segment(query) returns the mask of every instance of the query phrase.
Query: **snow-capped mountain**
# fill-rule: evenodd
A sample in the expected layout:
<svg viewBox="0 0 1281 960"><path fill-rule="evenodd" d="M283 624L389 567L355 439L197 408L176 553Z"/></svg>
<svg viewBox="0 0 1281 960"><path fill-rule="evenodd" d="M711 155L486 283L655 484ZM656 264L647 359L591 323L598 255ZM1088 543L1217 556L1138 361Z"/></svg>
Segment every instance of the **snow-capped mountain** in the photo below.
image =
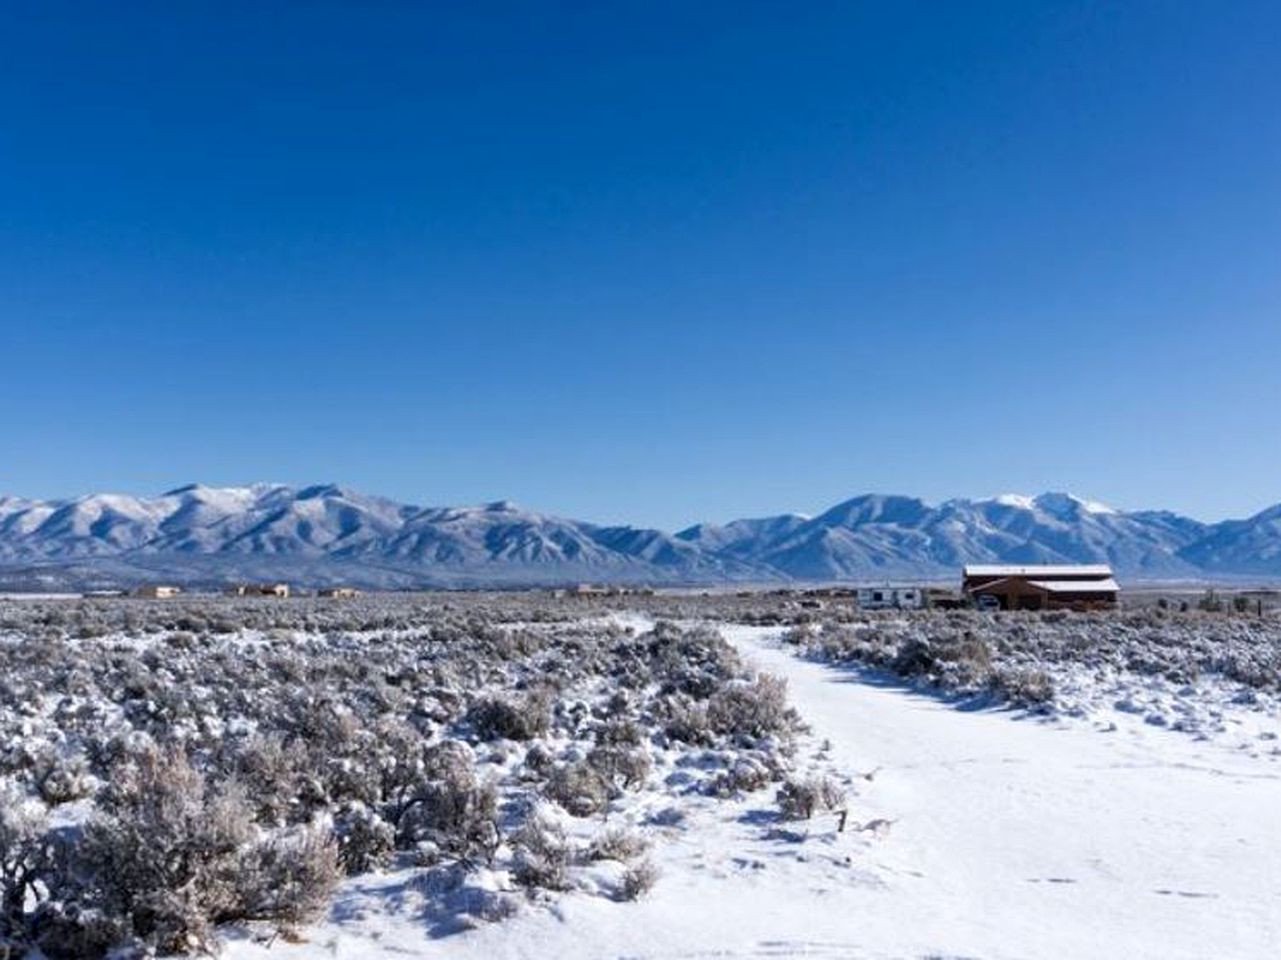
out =
<svg viewBox="0 0 1281 960"><path fill-rule="evenodd" d="M0 497L0 580L12 584L110 585L160 577L198 585L277 576L305 584L343 581L372 587L471 586L562 583L581 580L680 583L854 580L896 576L952 576L964 562L1107 562L1128 577L1281 576L1281 505L1244 520L1209 525L1165 511L1123 512L1067 494L1007 495L978 500L956 499L933 505L912 497L873 494L852 498L814 517L792 514L694 526L673 535L655 529L600 525L528 511L506 501L471 507L418 507L329 485L294 488L274 483L233 488L183 487L151 499L105 493L54 502Z"/></svg>
<svg viewBox="0 0 1281 960"><path fill-rule="evenodd" d="M569 581L584 579L644 581L713 581L755 578L757 570L656 530L597 525L535 513L505 501L476 507L421 508L328 485L296 489L281 485L262 484L240 488L182 487L152 499L97 494L59 502L0 498L0 567L27 573L60 567L75 570L69 579L138 579L160 573L185 582L223 582L277 575L318 582L342 580L374 587Z"/></svg>
<svg viewBox="0 0 1281 960"><path fill-rule="evenodd" d="M749 522L765 535L732 541L736 557L769 567L792 578L811 580L844 579L879 574L952 573L966 562L1052 563L1075 562L1106 562L1134 576L1193 576L1199 571L1179 553L1199 538L1205 528L1196 521L1158 513L1129 514L1065 494L1052 493L1034 497L1007 495L985 500L953 499L934 507L916 498L869 494L848 500L811 519L777 518ZM678 535L716 549L726 528L693 528Z"/></svg>

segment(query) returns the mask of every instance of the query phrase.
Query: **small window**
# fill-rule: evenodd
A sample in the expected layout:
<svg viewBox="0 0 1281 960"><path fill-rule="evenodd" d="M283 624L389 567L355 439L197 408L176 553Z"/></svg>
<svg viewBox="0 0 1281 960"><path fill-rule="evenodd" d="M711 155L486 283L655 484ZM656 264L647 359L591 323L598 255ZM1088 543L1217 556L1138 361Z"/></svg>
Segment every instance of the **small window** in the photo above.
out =
<svg viewBox="0 0 1281 960"><path fill-rule="evenodd" d="M879 602L883 600L883 596L882 592L878 591L874 591L872 597L874 602Z"/></svg>

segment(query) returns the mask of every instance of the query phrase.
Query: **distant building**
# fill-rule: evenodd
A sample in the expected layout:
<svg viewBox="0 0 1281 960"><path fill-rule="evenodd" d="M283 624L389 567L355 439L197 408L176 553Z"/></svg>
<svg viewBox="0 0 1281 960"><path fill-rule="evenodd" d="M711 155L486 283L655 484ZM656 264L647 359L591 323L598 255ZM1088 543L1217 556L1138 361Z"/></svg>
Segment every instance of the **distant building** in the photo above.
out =
<svg viewBox="0 0 1281 960"><path fill-rule="evenodd" d="M226 589L225 594L229 596L260 596L286 598L290 596L290 588L288 584L277 583L275 584L242 584L234 585Z"/></svg>
<svg viewBox="0 0 1281 960"><path fill-rule="evenodd" d="M626 596L630 595L639 596L652 596L655 592L652 587L615 584L603 584L581 583L568 588L566 596L587 597L591 596L610 597Z"/></svg>
<svg viewBox="0 0 1281 960"><path fill-rule="evenodd" d="M968 565L963 570L962 592L977 604L1006 610L1073 609L1106 609L1115 607L1119 601L1119 587L1109 565Z"/></svg>
<svg viewBox="0 0 1281 960"><path fill-rule="evenodd" d="M155 584L141 586L134 590L133 595L140 598L161 599L176 597L182 593L181 587L171 585L162 585Z"/></svg>
<svg viewBox="0 0 1281 960"><path fill-rule="evenodd" d="M318 589L317 596L324 598L353 598L360 595L360 591L354 588L338 586L339 587L329 587Z"/></svg>
<svg viewBox="0 0 1281 960"><path fill-rule="evenodd" d="M881 609L916 609L923 606L924 598L924 591L917 587L877 586L858 588L858 605L860 609L872 610Z"/></svg>
<svg viewBox="0 0 1281 960"><path fill-rule="evenodd" d="M954 609L963 606L964 602L962 595L951 589L936 587L927 587L924 591L924 606L933 609Z"/></svg>

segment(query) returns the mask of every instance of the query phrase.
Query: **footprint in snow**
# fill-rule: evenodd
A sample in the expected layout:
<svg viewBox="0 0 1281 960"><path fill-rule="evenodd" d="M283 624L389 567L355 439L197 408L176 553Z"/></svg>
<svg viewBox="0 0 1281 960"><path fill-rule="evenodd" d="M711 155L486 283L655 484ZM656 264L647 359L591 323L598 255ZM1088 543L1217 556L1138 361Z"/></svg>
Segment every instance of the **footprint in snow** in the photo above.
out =
<svg viewBox="0 0 1281 960"><path fill-rule="evenodd" d="M1157 889L1153 891L1159 895L1168 896L1177 896L1185 898L1198 899L1218 899L1219 895L1215 893L1188 891L1168 889Z"/></svg>
<svg viewBox="0 0 1281 960"><path fill-rule="evenodd" d="M888 835L893 824L898 821L882 818L877 818L866 823L858 827L857 831L861 833L866 832L871 833L875 838L880 839Z"/></svg>

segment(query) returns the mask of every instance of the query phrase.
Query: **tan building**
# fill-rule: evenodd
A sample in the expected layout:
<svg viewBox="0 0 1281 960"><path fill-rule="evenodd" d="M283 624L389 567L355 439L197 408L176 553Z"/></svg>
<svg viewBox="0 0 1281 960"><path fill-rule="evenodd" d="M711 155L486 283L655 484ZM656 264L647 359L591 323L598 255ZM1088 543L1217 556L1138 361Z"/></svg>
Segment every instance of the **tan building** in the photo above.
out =
<svg viewBox="0 0 1281 960"><path fill-rule="evenodd" d="M317 596L324 598L353 598L360 595L360 591L354 588L353 587L329 587L318 589Z"/></svg>
<svg viewBox="0 0 1281 960"><path fill-rule="evenodd" d="M969 565L964 568L962 592L980 607L1008 610L1073 609L1112 609L1119 603L1119 586L1108 565Z"/></svg>
<svg viewBox="0 0 1281 960"><path fill-rule="evenodd" d="M133 596L141 598L158 599L173 598L183 593L180 587L172 585L156 585L146 585L139 587L133 591Z"/></svg>

